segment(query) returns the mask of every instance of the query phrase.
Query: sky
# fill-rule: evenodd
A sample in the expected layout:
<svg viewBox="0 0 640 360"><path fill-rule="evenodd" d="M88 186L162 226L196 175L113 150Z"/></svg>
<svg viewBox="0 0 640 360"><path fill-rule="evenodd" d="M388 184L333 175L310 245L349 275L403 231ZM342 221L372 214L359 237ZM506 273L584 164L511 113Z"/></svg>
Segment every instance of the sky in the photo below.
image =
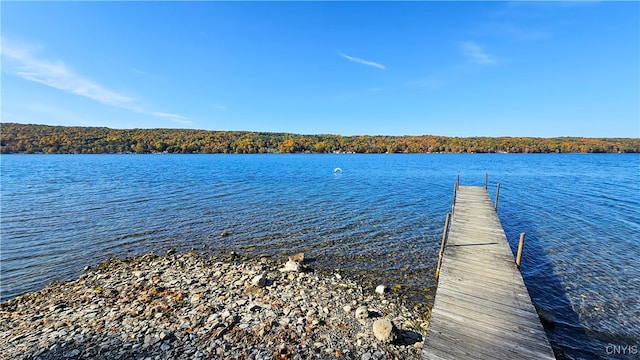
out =
<svg viewBox="0 0 640 360"><path fill-rule="evenodd" d="M640 137L640 2L583 1L579 2L454 2L266 2L24 2L1 1L1 122L121 128L178 128L278 132L302 134L377 135L516 136Z"/></svg>

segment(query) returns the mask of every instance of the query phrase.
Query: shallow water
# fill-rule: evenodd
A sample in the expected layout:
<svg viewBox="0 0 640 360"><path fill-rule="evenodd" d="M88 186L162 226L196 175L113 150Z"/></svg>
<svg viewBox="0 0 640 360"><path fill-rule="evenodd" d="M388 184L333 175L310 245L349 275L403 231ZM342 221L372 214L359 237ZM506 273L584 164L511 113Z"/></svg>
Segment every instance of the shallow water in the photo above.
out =
<svg viewBox="0 0 640 360"><path fill-rule="evenodd" d="M640 346L640 202L640 157L636 154L564 154L560 155L506 154L451 154L395 155L3 155L1 159L0 278L1 301L42 287L51 281L75 278L86 267L113 256L121 257L174 248L182 251L194 248L202 252L236 251L247 255L280 255L302 251L314 260L314 267L343 269L372 283L383 282L402 285L412 301L430 302L428 296L433 294L433 275L445 215L451 205L453 184L458 174L463 185L483 185L486 171L490 176L490 193L493 198L496 181L502 183L498 213L513 249L521 232L527 233L522 272L534 302L554 325L546 330L558 354L570 358L611 358L625 346ZM638 354L622 354L619 358L632 358Z"/></svg>

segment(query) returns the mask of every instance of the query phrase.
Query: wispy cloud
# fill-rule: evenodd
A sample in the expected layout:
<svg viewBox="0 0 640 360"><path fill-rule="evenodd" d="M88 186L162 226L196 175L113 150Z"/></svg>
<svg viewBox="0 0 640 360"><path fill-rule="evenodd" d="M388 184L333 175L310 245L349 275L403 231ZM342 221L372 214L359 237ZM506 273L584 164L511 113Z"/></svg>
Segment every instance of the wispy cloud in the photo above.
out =
<svg viewBox="0 0 640 360"><path fill-rule="evenodd" d="M371 61L369 61L355 57L353 57L343 53L339 54L344 58L353 62L374 67L385 70L387 68L382 64Z"/></svg>
<svg viewBox="0 0 640 360"><path fill-rule="evenodd" d="M534 41L544 39L554 35L551 31L517 25L507 22L490 22L479 26L475 31L476 34L485 35L498 36L519 42Z"/></svg>
<svg viewBox="0 0 640 360"><path fill-rule="evenodd" d="M464 55L471 61L478 64L485 65L489 65L497 63L495 57L487 53L483 48L483 47L473 42L461 42L459 45Z"/></svg>
<svg viewBox="0 0 640 360"><path fill-rule="evenodd" d="M185 117L180 115L170 113L160 112L152 112L149 114L160 117L165 118L172 121L185 124L189 124L193 122L192 121Z"/></svg>
<svg viewBox="0 0 640 360"><path fill-rule="evenodd" d="M548 17L549 14L559 11L576 11L580 8L589 7L609 2L605 0L578 0L576 1L513 1L501 2L499 6L496 6L495 10L490 12L488 15L494 18L506 19L516 19L523 20L542 19ZM571 16L576 14L567 14Z"/></svg>
<svg viewBox="0 0 640 360"><path fill-rule="evenodd" d="M11 63L15 63L14 73L24 79L89 98L108 105L126 108L133 107L133 99L125 95L114 92L103 87L96 83L81 77L68 68L63 62L35 58L26 47L17 46L6 40L3 36L1 46L2 56Z"/></svg>
<svg viewBox="0 0 640 360"><path fill-rule="evenodd" d="M85 97L106 105L121 108L148 115L163 117L175 121L189 121L188 118L178 115L146 110L135 98L109 89L89 79L77 74L62 61L45 59L34 55L27 45L17 44L2 37L0 49L6 70L26 80L42 84L63 91Z"/></svg>

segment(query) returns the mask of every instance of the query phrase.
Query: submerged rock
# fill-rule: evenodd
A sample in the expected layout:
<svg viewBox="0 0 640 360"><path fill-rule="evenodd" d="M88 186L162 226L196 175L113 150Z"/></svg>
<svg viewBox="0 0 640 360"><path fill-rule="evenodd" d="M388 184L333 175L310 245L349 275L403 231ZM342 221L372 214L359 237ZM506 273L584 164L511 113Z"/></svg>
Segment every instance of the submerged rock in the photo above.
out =
<svg viewBox="0 0 640 360"><path fill-rule="evenodd" d="M297 253L297 254L290 256L289 259L291 261L300 262L298 263L303 263L305 258L305 257L304 253Z"/></svg>

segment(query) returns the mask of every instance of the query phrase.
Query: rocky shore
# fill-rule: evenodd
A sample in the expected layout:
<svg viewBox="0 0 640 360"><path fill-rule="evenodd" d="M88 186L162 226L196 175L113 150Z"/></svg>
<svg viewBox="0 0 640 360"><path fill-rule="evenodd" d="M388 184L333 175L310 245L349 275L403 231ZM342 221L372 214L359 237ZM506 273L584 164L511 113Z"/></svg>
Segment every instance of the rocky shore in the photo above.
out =
<svg viewBox="0 0 640 360"><path fill-rule="evenodd" d="M0 359L314 359L419 359L422 346L422 338L427 326L425 315L401 305L396 293L384 285L370 291L337 272L315 271L306 266L302 254L285 259L228 257L223 259L204 257L195 253L175 254L170 252L162 257L152 254L123 260L115 259L88 270L76 280L51 284L42 290L18 297L0 305Z"/></svg>

